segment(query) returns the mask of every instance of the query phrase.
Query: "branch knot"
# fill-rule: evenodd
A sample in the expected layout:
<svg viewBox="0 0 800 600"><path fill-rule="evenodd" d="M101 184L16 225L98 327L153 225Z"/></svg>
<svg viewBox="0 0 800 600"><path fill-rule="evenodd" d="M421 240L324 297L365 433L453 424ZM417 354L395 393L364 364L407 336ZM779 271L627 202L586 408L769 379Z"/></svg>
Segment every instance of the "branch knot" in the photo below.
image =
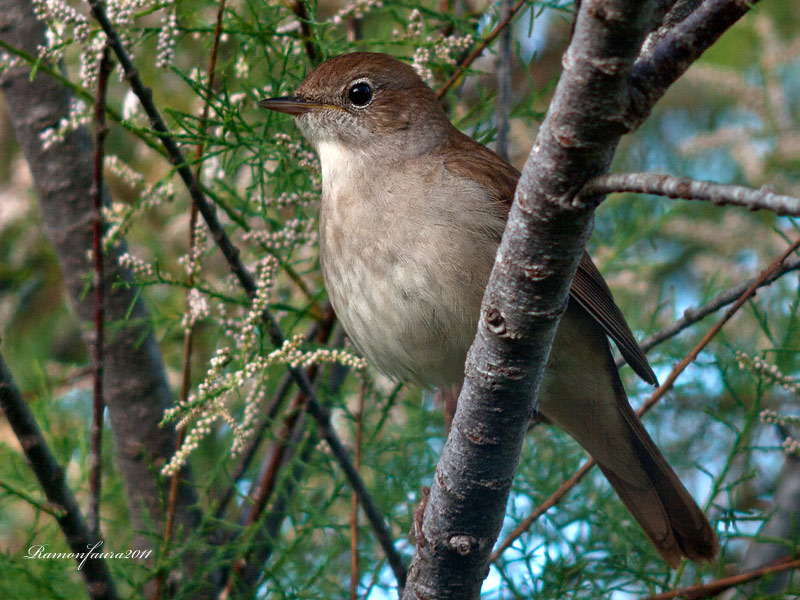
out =
<svg viewBox="0 0 800 600"><path fill-rule="evenodd" d="M475 550L478 548L479 544L478 540L474 536L464 535L454 535L448 539L447 546L461 556L468 556Z"/></svg>

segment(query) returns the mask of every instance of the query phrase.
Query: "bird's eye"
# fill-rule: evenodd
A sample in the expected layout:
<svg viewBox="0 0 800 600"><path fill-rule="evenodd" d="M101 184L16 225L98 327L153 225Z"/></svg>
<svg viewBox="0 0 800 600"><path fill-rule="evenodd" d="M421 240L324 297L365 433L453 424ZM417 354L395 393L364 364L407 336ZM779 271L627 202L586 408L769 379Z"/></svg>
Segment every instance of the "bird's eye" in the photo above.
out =
<svg viewBox="0 0 800 600"><path fill-rule="evenodd" d="M348 92L348 100L354 105L358 107L363 107L369 104L373 97L373 91L370 85L365 82L358 82L351 86Z"/></svg>

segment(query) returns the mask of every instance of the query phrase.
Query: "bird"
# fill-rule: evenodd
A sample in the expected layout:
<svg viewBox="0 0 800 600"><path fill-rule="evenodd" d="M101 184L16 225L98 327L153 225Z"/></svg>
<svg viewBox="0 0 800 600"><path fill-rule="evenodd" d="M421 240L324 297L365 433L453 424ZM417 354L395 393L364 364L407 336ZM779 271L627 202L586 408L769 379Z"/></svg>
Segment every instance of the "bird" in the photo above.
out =
<svg viewBox="0 0 800 600"><path fill-rule="evenodd" d="M385 53L357 52L331 57L307 74L293 95L259 101L261 107L290 115L319 156L322 180L319 232L320 265L329 299L348 336L370 364L388 376L427 388L449 389L462 383L466 354L475 336L483 295L521 173L498 155L454 127L433 91L411 66ZM584 252L571 287L567 308L560 321L540 386L537 409L542 418L569 434L589 453L665 562L675 568L683 557L699 562L711 561L719 551L718 537L708 520L666 460L630 406L611 353L609 336L638 376L653 386L658 381L597 267Z"/></svg>

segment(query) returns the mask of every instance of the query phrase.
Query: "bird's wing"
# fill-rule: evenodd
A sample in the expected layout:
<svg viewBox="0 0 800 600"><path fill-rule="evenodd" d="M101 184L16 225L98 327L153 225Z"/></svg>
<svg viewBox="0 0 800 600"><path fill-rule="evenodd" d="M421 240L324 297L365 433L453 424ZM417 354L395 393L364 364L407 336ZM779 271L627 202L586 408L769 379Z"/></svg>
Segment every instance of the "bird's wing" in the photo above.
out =
<svg viewBox="0 0 800 600"><path fill-rule="evenodd" d="M611 291L597 268L587 253L584 253L571 287L570 296L590 314L602 327L606 333L617 345L623 357L643 380L653 385L657 385L657 379L621 312L615 303ZM452 172L464 177L470 178L481 184L489 191L492 200L503 206L506 214L510 207L520 173L510 165L484 146L464 135L460 141L462 145L466 143L472 146L472 152L454 151L445 151L445 167Z"/></svg>
<svg viewBox="0 0 800 600"><path fill-rule="evenodd" d="M584 308L602 327L605 331L614 341L626 361L643 380L652 385L657 385L658 381L643 352L639 346L624 317L614 301L611 291L597 268L588 254L584 252L570 290L570 296Z"/></svg>

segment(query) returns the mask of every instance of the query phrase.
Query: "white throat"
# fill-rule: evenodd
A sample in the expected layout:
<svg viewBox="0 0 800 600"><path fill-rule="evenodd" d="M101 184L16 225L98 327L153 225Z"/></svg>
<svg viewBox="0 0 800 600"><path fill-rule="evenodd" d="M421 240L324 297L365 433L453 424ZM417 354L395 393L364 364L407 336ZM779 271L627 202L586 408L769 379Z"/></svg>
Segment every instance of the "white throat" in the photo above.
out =
<svg viewBox="0 0 800 600"><path fill-rule="evenodd" d="M358 150L353 150L338 140L323 140L316 145L321 165L323 196L334 198L344 190L354 190L360 187L359 182L363 181L365 174L366 160L367 156L365 152Z"/></svg>

